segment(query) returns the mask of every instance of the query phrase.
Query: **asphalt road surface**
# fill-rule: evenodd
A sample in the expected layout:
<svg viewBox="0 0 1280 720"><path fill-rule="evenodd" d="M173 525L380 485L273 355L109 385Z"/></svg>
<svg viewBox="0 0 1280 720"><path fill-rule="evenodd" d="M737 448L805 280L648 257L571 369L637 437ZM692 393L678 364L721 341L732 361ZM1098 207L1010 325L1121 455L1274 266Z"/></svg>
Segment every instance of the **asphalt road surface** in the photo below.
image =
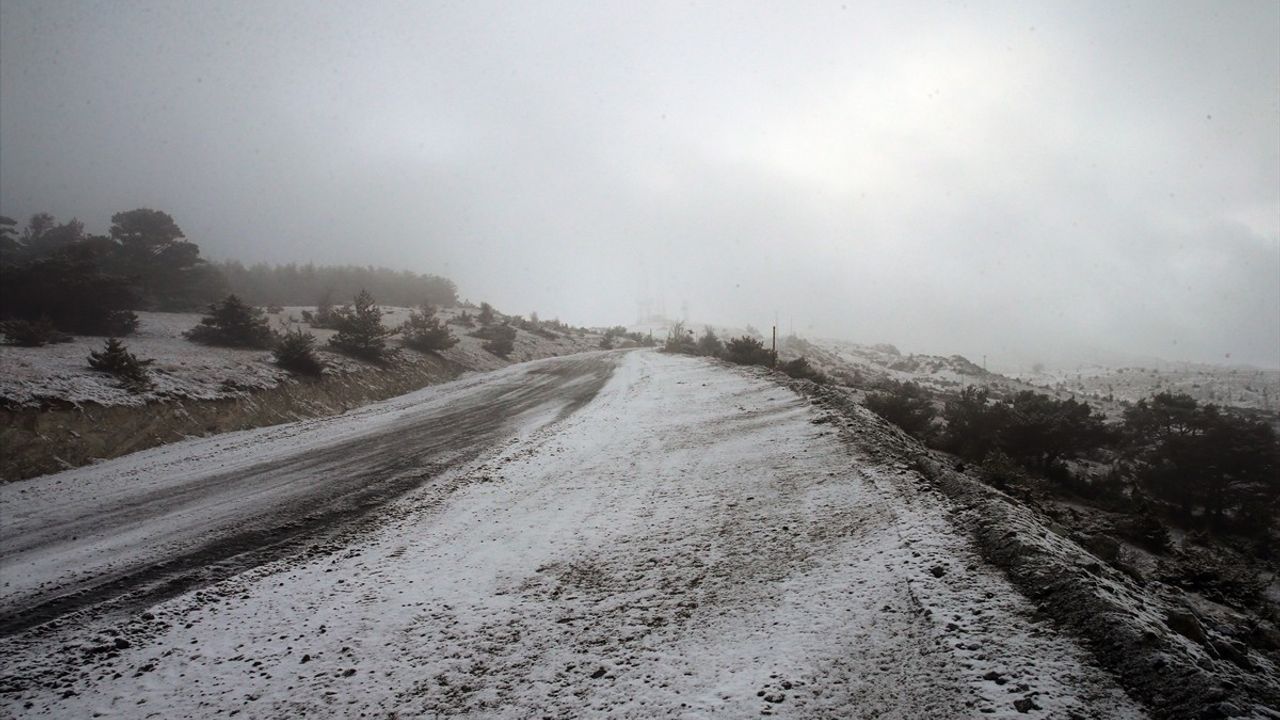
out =
<svg viewBox="0 0 1280 720"><path fill-rule="evenodd" d="M463 386L446 400L395 412L393 424L356 420L345 434L330 435L332 422L304 423L278 438L257 432L221 453L230 456L231 469L206 461L203 454L173 461L169 447L123 463L116 474L125 480L108 489L96 490L102 470L71 472L63 482L67 497L54 493L41 504L7 503L0 539L3 573L0 578L0 634L11 634L76 610L126 600L131 605L146 604L296 551L300 544L366 517L373 510L430 480L440 469L473 458L507 436L526 413L549 410L566 415L591 399L611 374L617 356L587 355L524 367ZM17 483L6 490L21 492Z"/></svg>

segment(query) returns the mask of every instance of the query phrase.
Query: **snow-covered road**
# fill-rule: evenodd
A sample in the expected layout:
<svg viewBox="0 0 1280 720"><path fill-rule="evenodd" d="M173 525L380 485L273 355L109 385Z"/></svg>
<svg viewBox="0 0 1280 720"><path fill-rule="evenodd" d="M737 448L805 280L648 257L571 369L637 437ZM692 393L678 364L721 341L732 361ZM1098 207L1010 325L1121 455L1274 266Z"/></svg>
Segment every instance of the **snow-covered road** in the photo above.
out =
<svg viewBox="0 0 1280 720"><path fill-rule="evenodd" d="M543 422L568 413L590 399L609 377L617 358L597 354L523 365L407 395L345 415L202 439L142 452L101 465L0 486L0 634L7 634L82 608L110 603L139 606L289 554L324 533L346 528L412 488L446 486L434 479L442 470L482 454L532 422Z"/></svg>
<svg viewBox="0 0 1280 720"><path fill-rule="evenodd" d="M562 388L488 428L488 451L436 467L429 480L304 550L172 597L129 616L78 617L0 639L5 663L0 698L6 714L37 717L424 717L465 714L484 717L1073 717L1142 717L1142 712L1076 645L1033 616L1028 603L978 558L948 522L942 502L910 469L878 460L874 448L857 448L807 402L761 376L695 359L636 352L544 361L456 383L370 408L331 425L310 423L222 438L254 453L254 463L304 457L333 438L398 437L406 444L419 436L398 430L480 392L502 397L542 374ZM74 486L101 481L107 501L135 482L158 492L187 476L163 471L186 452L185 472L232 477L231 456L210 440L199 440L84 470L7 486L0 497L4 513L51 511ZM73 572L56 548L41 553L37 544L3 558L5 598L21 594ZM154 557L127 544L73 551L104 565L114 555ZM91 500L81 496L67 516L91 512Z"/></svg>

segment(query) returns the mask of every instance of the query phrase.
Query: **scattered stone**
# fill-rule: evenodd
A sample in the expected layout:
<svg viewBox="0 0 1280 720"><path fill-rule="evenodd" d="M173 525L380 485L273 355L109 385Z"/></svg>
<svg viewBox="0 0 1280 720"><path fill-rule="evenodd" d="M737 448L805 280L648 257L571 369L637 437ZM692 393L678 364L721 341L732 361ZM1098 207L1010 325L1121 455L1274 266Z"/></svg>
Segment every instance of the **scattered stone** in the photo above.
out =
<svg viewBox="0 0 1280 720"><path fill-rule="evenodd" d="M1204 630L1196 616L1187 610L1177 609L1170 609L1166 616L1166 625L1172 630L1202 645L1206 644L1207 639Z"/></svg>
<svg viewBox="0 0 1280 720"><path fill-rule="evenodd" d="M1254 623L1248 630L1248 636L1251 643L1255 648L1260 648L1266 650L1275 650L1280 649L1280 632L1275 628L1262 623Z"/></svg>
<svg viewBox="0 0 1280 720"><path fill-rule="evenodd" d="M944 576L947 571L945 567L941 565L936 565L929 569L935 578L940 578Z"/></svg>
<svg viewBox="0 0 1280 720"><path fill-rule="evenodd" d="M1084 543L1086 549L1104 562L1109 563L1115 562L1120 557L1120 545L1117 540L1107 535L1097 534L1087 538Z"/></svg>
<svg viewBox="0 0 1280 720"><path fill-rule="evenodd" d="M1212 641L1212 647L1217 651L1220 656L1242 668L1248 670L1253 669L1253 663L1249 660L1246 647L1241 643L1223 639L1216 639Z"/></svg>
<svg viewBox="0 0 1280 720"><path fill-rule="evenodd" d="M1032 698L1029 697L1020 699L1014 701L1014 708L1020 713L1026 713L1032 710L1039 709L1041 708L1036 704Z"/></svg>
<svg viewBox="0 0 1280 720"><path fill-rule="evenodd" d="M1000 673L994 670L986 673L983 677L984 680L994 682L999 685L1004 685L1009 681Z"/></svg>
<svg viewBox="0 0 1280 720"><path fill-rule="evenodd" d="M300 664L304 664L309 662L312 658L309 654L304 654L300 660Z"/></svg>
<svg viewBox="0 0 1280 720"><path fill-rule="evenodd" d="M1236 704L1226 701L1221 701L1208 706L1203 709L1198 716L1201 720L1215 720L1239 717L1243 716L1244 712Z"/></svg>
<svg viewBox="0 0 1280 720"><path fill-rule="evenodd" d="M765 695L763 699L767 702L774 704L782 703L786 697L784 693L771 693Z"/></svg>
<svg viewBox="0 0 1280 720"><path fill-rule="evenodd" d="M1146 584L1148 579L1143 572L1137 565L1122 558L1117 560L1112 563L1115 568L1129 577L1136 583L1141 586Z"/></svg>
<svg viewBox="0 0 1280 720"><path fill-rule="evenodd" d="M114 647L117 649L126 649L130 647L131 643L127 639L121 638L115 638L114 643Z"/></svg>
<svg viewBox="0 0 1280 720"><path fill-rule="evenodd" d="M598 679L603 677L607 672L607 671L604 667L600 667L592 673L590 677L593 679Z"/></svg>

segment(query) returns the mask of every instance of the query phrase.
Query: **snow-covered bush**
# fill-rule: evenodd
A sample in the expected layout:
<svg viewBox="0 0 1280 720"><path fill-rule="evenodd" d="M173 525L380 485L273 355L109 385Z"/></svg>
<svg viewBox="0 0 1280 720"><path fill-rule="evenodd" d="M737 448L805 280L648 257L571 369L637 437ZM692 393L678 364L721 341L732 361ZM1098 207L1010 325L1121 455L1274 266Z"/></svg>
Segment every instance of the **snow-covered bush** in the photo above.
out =
<svg viewBox="0 0 1280 720"><path fill-rule="evenodd" d="M435 351L447 349L458 342L450 333L448 327L435 315L435 311L431 306L424 304L417 310L412 311L407 319L400 327L404 345L419 351Z"/></svg>
<svg viewBox="0 0 1280 720"><path fill-rule="evenodd" d="M349 314L352 309L348 306L334 307L327 294L321 300L314 313L306 310L302 310L302 318L314 328L319 329L337 329L342 318Z"/></svg>
<svg viewBox="0 0 1280 720"><path fill-rule="evenodd" d="M316 338L312 334L303 332L299 327L287 332L283 335L273 351L274 360L277 365L289 371L304 375L317 376L323 373L324 363L315 355L315 346Z"/></svg>
<svg viewBox="0 0 1280 720"><path fill-rule="evenodd" d="M507 357L514 347L514 340L516 336L516 330L508 324L490 325L471 333L471 336L487 340L482 346L486 351L503 358Z"/></svg>
<svg viewBox="0 0 1280 720"><path fill-rule="evenodd" d="M718 357L722 355L724 351L724 344L710 326L704 328L704 334L698 339L696 347L697 353L704 356L713 357Z"/></svg>
<svg viewBox="0 0 1280 720"><path fill-rule="evenodd" d="M248 305L233 294L221 301L210 305L209 315L201 319L200 324L185 333L186 338L198 343L231 347L268 348L274 344L275 336L269 327L264 312L260 309Z"/></svg>
<svg viewBox="0 0 1280 720"><path fill-rule="evenodd" d="M146 386L148 379L148 372L147 367L153 363L151 359L143 360L138 358L126 348L122 342L115 338L109 338L102 351L91 351L88 357L88 363L91 368L114 375L132 386Z"/></svg>
<svg viewBox="0 0 1280 720"><path fill-rule="evenodd" d="M662 350L667 353L698 354L697 344L690 330L686 330L682 322L675 322L670 328Z"/></svg>
<svg viewBox="0 0 1280 720"><path fill-rule="evenodd" d="M911 382L888 381L880 392L868 394L864 401L866 407L911 435L924 439L932 433L933 422L937 412L930 393L918 384Z"/></svg>
<svg viewBox="0 0 1280 720"><path fill-rule="evenodd" d="M0 323L0 331L8 344L26 347L38 347L50 344L69 342L74 338L69 335L58 330L49 318L43 317L35 321L24 320L11 320Z"/></svg>
<svg viewBox="0 0 1280 720"><path fill-rule="evenodd" d="M740 337L731 339L726 345L723 358L731 362L743 365L771 365L774 360L773 352L765 348L762 341L756 338L744 335Z"/></svg>
<svg viewBox="0 0 1280 720"><path fill-rule="evenodd" d="M467 327L475 327L475 319L467 312L463 310L460 314L449 320L449 324L454 324Z"/></svg>
<svg viewBox="0 0 1280 720"><path fill-rule="evenodd" d="M354 299L352 308L347 312L337 313L336 326L337 334L329 340L330 346L342 353L365 360L380 362L387 360L394 353L386 344L386 339L396 332L381 325L383 313L368 292L362 290Z"/></svg>
<svg viewBox="0 0 1280 720"><path fill-rule="evenodd" d="M793 360L780 364L779 369L788 376L799 379L808 379L821 384L827 381L826 375L821 371L811 365L803 355Z"/></svg>

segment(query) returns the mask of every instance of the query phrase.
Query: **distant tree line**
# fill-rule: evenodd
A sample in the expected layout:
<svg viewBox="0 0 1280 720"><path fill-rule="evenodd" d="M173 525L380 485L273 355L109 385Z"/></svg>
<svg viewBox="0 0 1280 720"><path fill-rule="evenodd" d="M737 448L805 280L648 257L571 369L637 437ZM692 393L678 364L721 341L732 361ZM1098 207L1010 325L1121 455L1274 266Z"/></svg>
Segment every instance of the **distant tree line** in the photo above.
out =
<svg viewBox="0 0 1280 720"><path fill-rule="evenodd" d="M215 265L227 282L229 291L251 304L265 306L324 306L344 301L366 291L388 306L416 307L424 303L439 307L457 306L457 288L451 280L443 277L370 266L326 266L289 264L281 265L258 264L246 266L238 262L226 262Z"/></svg>
<svg viewBox="0 0 1280 720"><path fill-rule="evenodd" d="M0 330L7 342L37 346L69 339L69 334L125 336L137 329L137 310L194 311L234 294L247 305L331 305L329 298L352 298L367 290L389 304L416 307L422 305L448 306L458 304L455 283L443 277L373 267L296 265L256 265L249 267L233 262L213 264L201 257L199 245L189 240L170 214L146 207L114 214L107 235L89 234L78 219L61 222L47 212L33 215L22 228L13 218L0 216Z"/></svg>

